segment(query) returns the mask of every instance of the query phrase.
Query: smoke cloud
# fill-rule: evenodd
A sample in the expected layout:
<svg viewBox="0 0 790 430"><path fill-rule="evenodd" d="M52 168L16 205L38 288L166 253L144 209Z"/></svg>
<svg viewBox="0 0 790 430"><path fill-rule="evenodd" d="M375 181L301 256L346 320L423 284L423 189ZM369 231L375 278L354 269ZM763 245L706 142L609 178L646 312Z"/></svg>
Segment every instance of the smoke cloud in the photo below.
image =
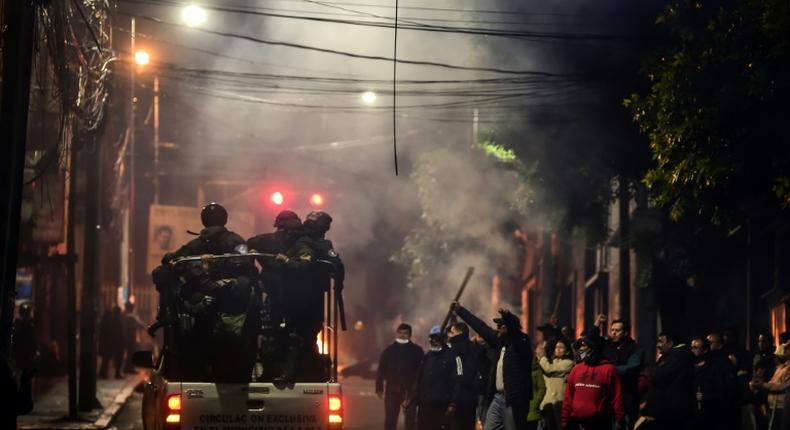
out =
<svg viewBox="0 0 790 430"><path fill-rule="evenodd" d="M164 34L173 49L161 52L162 62L205 71L229 71L233 74L162 72L164 140L182 143L175 157L174 186L192 187L193 175L209 180L233 177L261 183L279 182L297 189L323 189L327 196L326 210L335 218L329 235L347 265L349 317L377 330L379 343L387 341L400 319L415 323L415 337L422 339L431 325L440 323L468 265L477 269L462 301L482 317L491 317L491 276L517 276L512 229L540 225L550 210L540 206L552 192L532 183L532 191L523 189L524 177L478 150L474 140L496 135L530 157L523 168L539 165L544 149L563 145L569 151L596 140L610 138L592 124L572 119L598 109L617 109L618 99L607 98L605 107L599 102L607 91L592 77L536 77L405 64L397 64L399 87L397 119L399 177L393 174L392 63L267 44L147 23L149 34ZM536 71L567 76L604 68L603 63L618 64L634 49L626 43L573 38L481 35L404 30L398 32L398 58L481 68ZM571 0L556 2L517 1L491 2L447 1L401 3L400 19L426 25L493 29L558 35L627 34L636 26L649 24L658 2ZM393 56L394 31L389 29L209 10L207 29L270 40L371 56ZM386 23L395 11L388 5L281 0L269 2L245 1L235 7L243 11ZM234 200L233 209L256 211L261 217L259 228L268 230L270 223L256 191L249 191L249 199ZM145 13L177 20L173 7L146 8ZM367 107L359 97L363 91L377 92L376 104ZM459 83L414 84L407 80L455 80ZM476 80L521 78L492 85ZM292 207L303 216L310 208L301 202ZM228 196L209 193L206 198L221 201ZM295 80L294 76L339 79ZM489 13L494 7L511 13Z"/></svg>

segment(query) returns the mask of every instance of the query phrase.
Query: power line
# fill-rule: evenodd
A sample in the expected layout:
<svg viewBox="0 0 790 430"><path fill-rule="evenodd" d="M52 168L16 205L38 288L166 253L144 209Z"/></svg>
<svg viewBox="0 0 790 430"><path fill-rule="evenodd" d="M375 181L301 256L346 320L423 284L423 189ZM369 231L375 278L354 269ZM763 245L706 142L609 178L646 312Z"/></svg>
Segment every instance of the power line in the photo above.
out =
<svg viewBox="0 0 790 430"><path fill-rule="evenodd" d="M489 67L481 67L463 66L429 61L413 60L395 59L391 57L381 56L367 55L295 43L279 41L275 41L252 36L206 29L200 28L194 28L194 30L210 34L274 46L280 46L344 56L352 58L392 62L396 61L401 64L436 67L449 69L488 72L504 74L522 75L552 76L556 77L573 75L527 70L521 70L505 69ZM187 28L187 26L180 24L166 21L153 17L122 12L117 13L127 16L134 16L138 18L160 24Z"/></svg>
<svg viewBox="0 0 790 430"><path fill-rule="evenodd" d="M343 84L353 83L376 84L389 84L393 81L386 79L375 79L301 75L289 75L253 72L240 72L228 70L194 68L163 61L152 61L151 65L158 68L191 75L211 75L244 78L249 79L272 79L327 82ZM576 75L504 77L498 78L450 79L409 79L397 80L398 84L412 84L416 85L435 84L536 84L574 82ZM120 60L119 63L126 65L134 64L127 60ZM129 53L122 50L116 52Z"/></svg>
<svg viewBox="0 0 790 430"><path fill-rule="evenodd" d="M549 22L519 21L486 20L466 19L438 18L409 16L407 17L398 17L401 21L433 22L460 23L471 24L480 24L532 26L556 26L567 23L562 21ZM361 11L355 11L346 13L319 11L314 11L299 9L287 9L267 7L262 7L246 8L239 6L235 6L244 10L254 10L278 12L310 14L315 15L349 17L358 16L361 14L370 15ZM320 4L335 4L328 2L323 2ZM392 19L383 16L382 19Z"/></svg>
<svg viewBox="0 0 790 430"><path fill-rule="evenodd" d="M418 6L399 6L403 10L417 10L443 12L466 13L489 14L517 15L522 16L542 16L565 17L577 17L581 18L585 15L565 13L541 12L528 12L516 10L501 10L472 9L462 10L446 8ZM327 1L328 4L359 7L375 8L390 9L394 9L394 5L390 4L379 4L363 3L341 2ZM280 2L303 3L306 0L275 0ZM240 8L245 6L236 5Z"/></svg>
<svg viewBox="0 0 790 430"><path fill-rule="evenodd" d="M406 22L398 25L400 29L409 30L461 34L504 37L528 40L530 39L539 40L614 41L633 41L643 37L634 35L599 34L553 32L519 31L465 27L438 26L411 22ZM395 29L395 23L325 18L300 15L291 15L268 12L248 10L218 6L204 6L208 9L223 12L280 18L349 25ZM181 6L181 3L165 0L121 0L128 3L177 6ZM390 18L373 15L378 18L393 20Z"/></svg>
<svg viewBox="0 0 790 430"><path fill-rule="evenodd" d="M382 91L393 82L387 80L383 80L310 76L298 76L244 72L236 72L221 70L188 68L165 62L155 62L150 65L158 76L175 80L211 83L217 83L226 87L220 90L242 90L249 93L278 91L291 94L346 95L374 89ZM531 91L530 95L543 97L563 95L572 91L577 93L582 90L576 82L561 80L547 80L543 78L522 77L518 78L451 80L404 80L397 83L407 88L399 90L399 94L408 96L455 97L481 97L516 94ZM465 84L461 86L448 86L448 84ZM123 66L130 66L129 62L123 62ZM393 92L385 92L386 96Z"/></svg>
<svg viewBox="0 0 790 430"><path fill-rule="evenodd" d="M178 43L172 41L167 39L156 37L136 30L135 36L139 38L143 38L176 47L185 49L203 54L214 56L255 65L260 65L270 67L311 72L325 72L322 70L301 67L291 66L273 63L251 60L247 58L238 57L215 51ZM128 29L121 27L115 27L119 31L129 34L131 33ZM355 76L351 74L343 73L342 76ZM125 52L122 50L116 50L119 52Z"/></svg>

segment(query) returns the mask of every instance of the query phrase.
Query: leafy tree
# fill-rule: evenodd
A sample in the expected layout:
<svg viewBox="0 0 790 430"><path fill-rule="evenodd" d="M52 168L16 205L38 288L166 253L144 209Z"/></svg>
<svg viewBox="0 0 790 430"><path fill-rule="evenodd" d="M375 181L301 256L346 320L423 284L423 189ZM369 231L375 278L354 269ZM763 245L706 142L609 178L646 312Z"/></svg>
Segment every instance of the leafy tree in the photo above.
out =
<svg viewBox="0 0 790 430"><path fill-rule="evenodd" d="M467 150L448 147L440 147L420 154L410 178L416 183L421 212L421 221L412 228L400 250L392 259L407 268L408 287L417 292L418 304L423 298L433 303L437 297L422 297L421 293L437 295L436 285L448 287L448 298L456 287L455 280L466 266L473 265L484 279L489 279L492 274L513 271L513 231L530 213L530 204L533 200L528 183L524 179L524 167L510 151L489 141Z"/></svg>
<svg viewBox="0 0 790 430"><path fill-rule="evenodd" d="M650 82L649 91L633 94L625 101L641 131L648 136L653 165L644 176L652 197L659 206L669 207L672 218L679 219L685 212L720 225L739 224L743 219L770 215L790 206L790 110L788 102L790 82L787 78L790 65L790 3L785 0L746 0L735 2L707 2L695 0L683 0L670 3L656 21L666 32L665 44L644 62L643 70Z"/></svg>

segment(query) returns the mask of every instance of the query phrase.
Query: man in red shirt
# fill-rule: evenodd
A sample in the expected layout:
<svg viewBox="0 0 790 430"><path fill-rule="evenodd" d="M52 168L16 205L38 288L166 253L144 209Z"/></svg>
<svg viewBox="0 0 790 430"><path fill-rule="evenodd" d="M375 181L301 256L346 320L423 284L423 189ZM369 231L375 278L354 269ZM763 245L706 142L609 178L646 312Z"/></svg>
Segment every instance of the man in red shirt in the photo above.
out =
<svg viewBox="0 0 790 430"><path fill-rule="evenodd" d="M621 395L621 382L614 365L602 358L603 339L596 335L588 335L581 339L579 351L581 360L571 371L568 377L562 408L562 420L564 428L575 430L611 430L614 423L620 424L624 416L624 410Z"/></svg>

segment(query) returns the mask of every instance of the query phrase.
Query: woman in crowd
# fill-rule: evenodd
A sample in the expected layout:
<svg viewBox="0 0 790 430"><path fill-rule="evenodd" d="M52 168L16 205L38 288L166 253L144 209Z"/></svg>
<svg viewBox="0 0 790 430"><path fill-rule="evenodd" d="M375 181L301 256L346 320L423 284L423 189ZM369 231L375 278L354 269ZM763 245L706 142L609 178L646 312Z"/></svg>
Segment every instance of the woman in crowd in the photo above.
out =
<svg viewBox="0 0 790 430"><path fill-rule="evenodd" d="M553 357L551 360L543 354L539 354L539 365L542 370L546 388L546 393L540 405L541 410L547 430L558 430L562 429L560 416L562 403L566 385L567 376L575 364L570 355L571 350L567 340L561 338L556 341Z"/></svg>

